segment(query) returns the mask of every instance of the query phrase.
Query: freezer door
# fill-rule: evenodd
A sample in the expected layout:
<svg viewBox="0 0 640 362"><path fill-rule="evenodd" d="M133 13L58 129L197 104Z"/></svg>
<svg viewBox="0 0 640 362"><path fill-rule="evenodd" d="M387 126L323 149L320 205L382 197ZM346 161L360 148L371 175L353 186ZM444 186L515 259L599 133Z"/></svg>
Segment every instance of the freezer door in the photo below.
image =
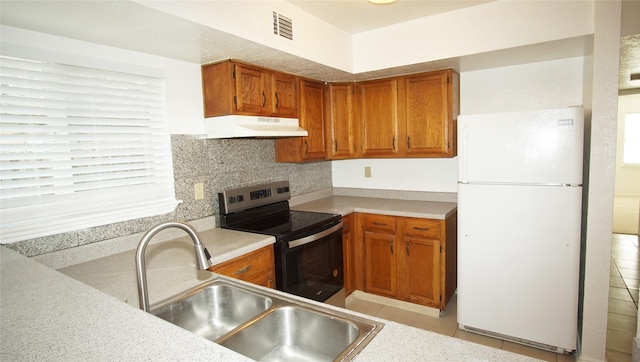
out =
<svg viewBox="0 0 640 362"><path fill-rule="evenodd" d="M460 185L458 207L458 321L460 325L553 346L558 346L568 351L576 349L581 217L581 187L504 186L488 185Z"/></svg>
<svg viewBox="0 0 640 362"><path fill-rule="evenodd" d="M510 113L489 114L469 116L461 115L458 119L458 131L459 181L463 182L569 184L582 185L582 175L584 118L582 108L572 108Z"/></svg>

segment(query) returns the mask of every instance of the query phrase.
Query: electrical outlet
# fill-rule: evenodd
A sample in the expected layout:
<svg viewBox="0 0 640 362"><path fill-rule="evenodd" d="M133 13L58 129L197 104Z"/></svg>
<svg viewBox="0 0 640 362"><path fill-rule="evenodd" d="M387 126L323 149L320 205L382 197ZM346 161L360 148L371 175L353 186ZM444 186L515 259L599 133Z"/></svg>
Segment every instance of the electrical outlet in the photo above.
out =
<svg viewBox="0 0 640 362"><path fill-rule="evenodd" d="M194 187L195 195L195 200L200 200L204 198L204 192L203 183L195 183Z"/></svg>
<svg viewBox="0 0 640 362"><path fill-rule="evenodd" d="M365 166L364 169L364 177L367 178L371 178L371 167L369 166Z"/></svg>

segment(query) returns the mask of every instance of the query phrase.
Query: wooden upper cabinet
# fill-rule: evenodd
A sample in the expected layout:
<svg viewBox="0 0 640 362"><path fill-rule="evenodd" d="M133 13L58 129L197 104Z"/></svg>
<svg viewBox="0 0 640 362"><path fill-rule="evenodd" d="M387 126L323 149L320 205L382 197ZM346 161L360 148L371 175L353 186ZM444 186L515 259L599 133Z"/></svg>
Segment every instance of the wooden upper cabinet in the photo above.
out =
<svg viewBox="0 0 640 362"><path fill-rule="evenodd" d="M398 78L392 78L360 83L359 88L360 113L359 126L361 130L361 152L364 157L394 157L398 155Z"/></svg>
<svg viewBox="0 0 640 362"><path fill-rule="evenodd" d="M235 90L234 98L235 106L235 113L265 115L269 113L268 110L267 97L269 93L267 87L267 82L268 74L265 69L238 64L234 64Z"/></svg>
<svg viewBox="0 0 640 362"><path fill-rule="evenodd" d="M303 162L324 160L326 156L324 125L325 98L324 91L325 86L323 82L314 81L305 79L299 79L299 109L298 115L300 127L308 131L308 136L300 137L281 138L276 140L276 162Z"/></svg>
<svg viewBox="0 0 640 362"><path fill-rule="evenodd" d="M202 73L204 108L205 117L228 115L234 114L291 117L297 117L297 99L296 76L282 73L259 67L231 61L219 62L202 66Z"/></svg>
<svg viewBox="0 0 640 362"><path fill-rule="evenodd" d="M403 111L406 135L400 151L408 157L453 157L457 154L456 141L456 121L459 109L457 94L459 86L459 76L451 70L446 70L403 77L404 94Z"/></svg>
<svg viewBox="0 0 640 362"><path fill-rule="evenodd" d="M289 117L297 117L298 109L297 89L296 78L295 76L288 74L276 72L272 72L271 77L271 93L272 91L271 113L276 116Z"/></svg>
<svg viewBox="0 0 640 362"><path fill-rule="evenodd" d="M356 87L354 83L335 83L326 85L326 105L327 109L326 114L326 137L327 159L338 159L353 158L357 156L359 149L357 141L357 133L355 111L356 107L355 96L355 89Z"/></svg>

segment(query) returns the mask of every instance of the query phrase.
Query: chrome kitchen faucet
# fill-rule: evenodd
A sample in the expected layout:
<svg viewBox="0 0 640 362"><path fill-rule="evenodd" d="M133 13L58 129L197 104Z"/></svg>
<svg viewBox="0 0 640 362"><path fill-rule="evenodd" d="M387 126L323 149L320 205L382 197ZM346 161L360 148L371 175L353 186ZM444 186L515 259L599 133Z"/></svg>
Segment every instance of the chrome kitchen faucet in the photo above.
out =
<svg viewBox="0 0 640 362"><path fill-rule="evenodd" d="M185 222L179 221L168 221L159 224L153 227L144 234L140 241L136 251L136 267L140 308L146 312L150 311L149 304L148 291L146 274L145 255L146 247L153 237L159 232L168 228L175 227L184 230L191 238L194 244L195 251L199 269L204 270L209 268L212 264L210 260L211 257L201 240L199 235L193 226Z"/></svg>

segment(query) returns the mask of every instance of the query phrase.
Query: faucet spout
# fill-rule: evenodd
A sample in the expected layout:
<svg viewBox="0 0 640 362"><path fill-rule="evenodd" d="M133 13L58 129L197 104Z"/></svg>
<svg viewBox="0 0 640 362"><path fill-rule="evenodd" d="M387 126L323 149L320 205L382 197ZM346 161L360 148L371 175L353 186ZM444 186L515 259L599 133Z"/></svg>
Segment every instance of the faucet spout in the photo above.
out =
<svg viewBox="0 0 640 362"><path fill-rule="evenodd" d="M193 226L185 222L179 221L168 221L156 225L146 232L141 239L136 250L136 269L138 285L138 291L140 308L146 312L150 312L149 303L147 281L146 272L145 257L146 247L154 236L159 232L165 229L174 227L184 230L192 239L194 246L199 269L204 270L212 266L210 259L211 257L201 240L199 235Z"/></svg>

